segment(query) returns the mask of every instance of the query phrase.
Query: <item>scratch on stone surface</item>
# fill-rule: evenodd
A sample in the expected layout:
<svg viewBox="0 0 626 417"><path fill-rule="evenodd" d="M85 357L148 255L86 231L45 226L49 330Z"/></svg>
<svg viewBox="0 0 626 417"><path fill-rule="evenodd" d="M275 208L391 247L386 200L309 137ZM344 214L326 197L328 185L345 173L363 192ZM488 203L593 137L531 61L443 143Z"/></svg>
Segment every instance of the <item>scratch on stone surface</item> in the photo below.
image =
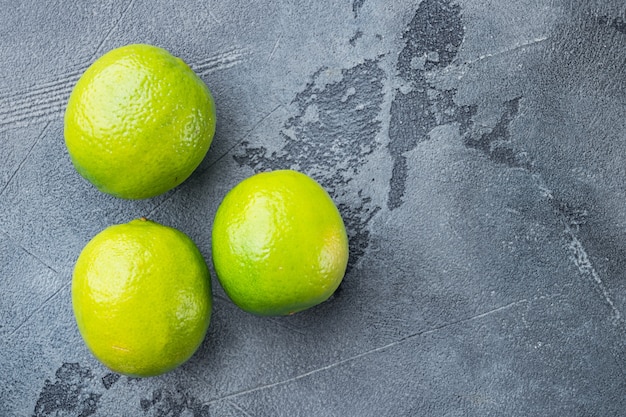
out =
<svg viewBox="0 0 626 417"><path fill-rule="evenodd" d="M473 320L482 318L498 312L504 310L505 310L518 305L528 303L528 299L522 299L505 305L500 307L495 308L486 312L478 314L462 320L458 322L465 322Z"/></svg>
<svg viewBox="0 0 626 417"><path fill-rule="evenodd" d="M545 184L540 174L534 170L533 165L530 161L520 160L510 147L506 147L510 144L509 126L519 111L520 96L504 103L504 110L498 122L490 132L482 135L478 138L474 138L471 134L466 136L465 141L466 146L480 150L493 160L499 163L504 163L512 168L523 168L531 174L540 193L550 204L554 209L564 227L564 234L568 237L569 243L568 247L573 261L581 274L588 276L595 285L611 309L615 323L623 323L624 321L621 313L613 301L610 291L594 267L582 243L577 235L578 227L584 223L585 210L575 210L560 202L555 198L552 192ZM531 44L540 42L548 38L536 38ZM499 143L498 147L493 147L493 143Z"/></svg>
<svg viewBox="0 0 626 417"><path fill-rule="evenodd" d="M65 108L65 104L70 93L74 82L79 77L72 74L68 76L63 76L60 82L64 85L57 86L54 85L46 87L37 86L35 89L25 92L23 97L15 99L16 95L6 98L0 98L0 107L5 109L0 115L0 131L4 131L14 127L28 125L29 121L36 119L48 122L55 119L60 112ZM39 93L39 89L44 90Z"/></svg>
<svg viewBox="0 0 626 417"><path fill-rule="evenodd" d="M220 24L223 22L219 19L218 19L216 15L210 10L208 12L209 16L217 23Z"/></svg>
<svg viewBox="0 0 626 417"><path fill-rule="evenodd" d="M3 110L0 113L0 130L5 130L17 124L39 117L43 117L48 121L52 120L57 113L62 110L76 81L78 80L85 67L80 67L79 69L63 74L59 77L51 81L40 84L21 92L14 92L0 96L0 106Z"/></svg>
<svg viewBox="0 0 626 417"><path fill-rule="evenodd" d="M39 306L32 311L25 319L9 333L7 337L7 341L10 341L11 337L21 328L38 312L47 304L59 294L60 292L71 284L71 281L68 281L60 287L49 296L45 300L39 304Z"/></svg>
<svg viewBox="0 0 626 417"><path fill-rule="evenodd" d="M525 47L529 47L543 42L549 39L549 36L542 36L535 38L515 44L511 46L495 52L483 54L472 60L462 62L465 65L471 65L486 59L509 53L520 49Z"/></svg>
<svg viewBox="0 0 626 417"><path fill-rule="evenodd" d="M253 417L253 416L241 407L235 403L231 401L227 401L228 404L234 408L239 411L247 417Z"/></svg>
<svg viewBox="0 0 626 417"><path fill-rule="evenodd" d="M486 317L493 314L524 304L528 303L528 299L523 299L465 318L442 324L442 325L416 332L403 337L385 345L377 347L355 355L312 370L281 381L262 385L249 389L225 395L209 401L205 404L211 404L222 401L226 401L230 402L231 399L252 393L288 384L299 380L340 366L347 363L355 361L373 354L387 350L403 343L421 336L435 333L447 328Z"/></svg>
<svg viewBox="0 0 626 417"><path fill-rule="evenodd" d="M104 44L109 38L115 29L132 6L135 0L130 0L120 14L120 15L108 31L105 36L96 48L93 55L92 54L92 59L96 57L100 52Z"/></svg>
<svg viewBox="0 0 626 417"><path fill-rule="evenodd" d="M43 136L50 124L50 121L48 121L43 128L37 138L36 138L24 157L16 169L11 175L6 183L0 191L0 197L5 192L9 185L23 166L35 147L39 141Z"/></svg>
<svg viewBox="0 0 626 417"><path fill-rule="evenodd" d="M19 244L5 231L1 229L0 228L0 233L6 236L10 243L11 243L39 262L40 263L45 267L51 271L56 274L58 274L58 271L54 268L45 262L40 258L28 250L23 246Z"/></svg>
<svg viewBox="0 0 626 417"><path fill-rule="evenodd" d="M219 70L228 69L241 63L246 56L250 54L248 49L239 47L235 47L231 49L209 57L198 62L188 64L192 70L200 75L204 75Z"/></svg>
<svg viewBox="0 0 626 417"><path fill-rule="evenodd" d="M27 91L0 98L0 107L8 109L0 113L0 132L16 126L26 125L32 120L36 119L49 122L55 119L64 111L70 94L76 83L90 63L85 63L76 70L61 76L57 79L37 86ZM93 61L95 57L99 54L102 47L134 2L131 0L96 48L89 61Z"/></svg>
<svg viewBox="0 0 626 417"><path fill-rule="evenodd" d="M0 130L4 127L38 117L49 117L54 116L65 108L65 104L76 82L90 63L84 63L79 69L63 75L59 78L46 83L44 83L22 93L14 93L0 98L0 106L9 109L0 113L1 122L0 123ZM130 0L117 19L97 46L89 61L92 61L100 52L101 48L133 4L135 0Z"/></svg>
<svg viewBox="0 0 626 417"><path fill-rule="evenodd" d="M83 63L78 65L77 69L69 72L49 81L34 86L24 91L16 92L11 91L0 95L0 105L4 106L11 105L10 102L14 99L19 98L23 101L18 102L22 104L30 101L35 97L54 92L70 87L80 76L83 71L87 67L88 63Z"/></svg>
<svg viewBox="0 0 626 417"><path fill-rule="evenodd" d="M616 324L624 322L621 312L614 303L609 289L603 281L592 263L582 243L563 212L558 207L556 210L564 227L564 232L570 241L568 248L571 252L573 261L581 274L589 277L600 292L604 300L612 310L613 319ZM554 207L557 203L552 191L543 183L538 175L535 175L535 179L538 183L538 187L543 197L547 199Z"/></svg>
<svg viewBox="0 0 626 417"><path fill-rule="evenodd" d="M570 225L564 222L565 226L565 232L571 240L569 246L572 253L572 258L579 271L582 275L586 275L590 277L600 291L604 299L611 309L613 313L613 319L617 322L622 322L622 316L620 310L616 307L609 290L602 280L598 273L592 264L584 247L574 232Z"/></svg>
<svg viewBox="0 0 626 417"><path fill-rule="evenodd" d="M282 38L283 34L284 33L281 33L275 42L270 54L269 55L267 60L268 64L272 59L275 53Z"/></svg>
<svg viewBox="0 0 626 417"><path fill-rule="evenodd" d="M27 125L33 120L49 122L56 119L64 112L70 95L75 85L98 53L98 50L90 60L79 65L77 69L65 73L50 81L37 85L24 91L8 93L0 96L0 132L16 127ZM244 48L234 48L189 65L190 67L200 75L205 75L209 73L230 68L243 62L244 57L250 53Z"/></svg>

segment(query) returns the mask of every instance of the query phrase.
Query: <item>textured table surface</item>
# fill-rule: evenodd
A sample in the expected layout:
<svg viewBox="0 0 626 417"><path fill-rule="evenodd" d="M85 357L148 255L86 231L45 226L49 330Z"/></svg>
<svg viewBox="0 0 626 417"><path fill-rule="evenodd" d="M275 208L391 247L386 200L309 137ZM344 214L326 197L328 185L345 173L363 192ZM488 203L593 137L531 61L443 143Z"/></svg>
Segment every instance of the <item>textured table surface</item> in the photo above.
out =
<svg viewBox="0 0 626 417"><path fill-rule="evenodd" d="M183 1L116 0L75 2L0 1L0 416L173 416L626 416L626 6L622 0L521 0ZM262 318L241 312L226 298L214 277L215 302L210 330L202 346L189 362L167 375L136 380L109 372L91 356L78 334L70 307L71 268L84 244L103 228L144 215L190 234L209 261L211 223L217 206L230 187L255 172L279 168L300 169L324 184L338 204L349 230L351 258L343 284L329 302L288 318ZM71 88L88 65L111 48L138 41L162 46L187 61L213 91L220 119L213 145L199 169L179 188L155 199L129 202L99 193L73 170L63 140L63 112Z"/></svg>

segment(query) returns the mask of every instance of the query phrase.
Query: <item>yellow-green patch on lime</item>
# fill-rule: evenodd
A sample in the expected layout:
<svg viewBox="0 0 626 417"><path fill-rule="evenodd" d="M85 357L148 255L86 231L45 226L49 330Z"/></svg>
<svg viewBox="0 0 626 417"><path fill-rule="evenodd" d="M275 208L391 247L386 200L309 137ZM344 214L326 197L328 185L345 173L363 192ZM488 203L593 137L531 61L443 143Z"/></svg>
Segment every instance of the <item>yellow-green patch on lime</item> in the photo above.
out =
<svg viewBox="0 0 626 417"><path fill-rule="evenodd" d="M114 49L98 59L84 72L71 93L65 113L64 126L65 142L72 162L78 172L102 191L121 198L138 199L153 197L174 188L190 176L206 155L215 133L216 117L214 101L206 84L180 59L159 47L143 44L133 44Z"/></svg>
<svg viewBox="0 0 626 417"><path fill-rule="evenodd" d="M125 224L110 226L98 234L84 247L75 265L72 282L72 304L78 328L85 342L95 357L112 370L125 375L144 377L158 375L174 369L189 359L203 341L210 322L212 301L209 271L201 254L192 240L180 231L142 218Z"/></svg>
<svg viewBox="0 0 626 417"><path fill-rule="evenodd" d="M313 179L302 173L290 169L257 174L242 181L225 196L216 213L212 233L212 257L218 279L230 299L243 310L260 315L286 315L307 309L328 299L341 283L346 270L348 259L348 239L341 215L328 193Z"/></svg>

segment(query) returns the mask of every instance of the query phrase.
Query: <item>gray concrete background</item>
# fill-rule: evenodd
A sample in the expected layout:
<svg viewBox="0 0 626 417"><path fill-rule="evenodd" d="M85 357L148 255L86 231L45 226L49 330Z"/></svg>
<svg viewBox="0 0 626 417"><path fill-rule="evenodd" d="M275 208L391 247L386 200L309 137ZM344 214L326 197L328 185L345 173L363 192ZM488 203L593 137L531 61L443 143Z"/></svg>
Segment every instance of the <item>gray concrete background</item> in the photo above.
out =
<svg viewBox="0 0 626 417"><path fill-rule="evenodd" d="M0 392L0 416L566 416L626 416L625 331L626 269L626 6L622 0L450 0L257 1L97 1L0 1ZM214 212L224 194L240 180L258 171L290 167L312 175L328 189L340 208L349 230L352 256L344 283L329 302L289 318L258 318L236 309L213 279L216 298L211 326L205 342L190 362L162 377L135 379L113 374L91 357L77 332L70 305L71 269L83 245L103 228L144 215L190 234L210 261L210 231ZM124 201L99 193L73 170L64 145L62 117L68 95L83 70L100 55L115 47L140 41L161 46L186 60L214 92L219 118L215 140L204 162L187 182L161 197L143 201Z"/></svg>

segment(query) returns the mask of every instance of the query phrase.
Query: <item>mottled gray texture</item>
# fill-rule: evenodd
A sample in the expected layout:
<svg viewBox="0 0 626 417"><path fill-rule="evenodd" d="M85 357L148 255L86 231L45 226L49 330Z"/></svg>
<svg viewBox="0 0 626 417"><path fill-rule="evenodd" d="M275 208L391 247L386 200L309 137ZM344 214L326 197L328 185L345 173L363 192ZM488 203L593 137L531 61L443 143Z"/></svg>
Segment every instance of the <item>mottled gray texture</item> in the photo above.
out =
<svg viewBox="0 0 626 417"><path fill-rule="evenodd" d="M182 3L113 0L104 2L2 2L0 17L0 272L0 416L234 416L621 416L626 415L626 208L626 5L620 0L456 0L400 0L213 2L195 0ZM70 287L72 266L84 244L106 226L145 216L189 233L211 264L211 224L219 201L237 182L255 172L280 168L301 169L323 184L337 203L348 227L351 253L348 273L336 294L326 303L291 317L259 318L235 308L213 278L215 303L209 335L189 362L168 374L146 380L113 374L93 358L80 338L72 316ZM166 195L143 201L123 201L98 192L72 169L63 140L63 112L68 95L81 73L101 54L119 45L140 42L158 44L187 61L213 91L218 111L217 134L208 155L190 179Z"/></svg>

